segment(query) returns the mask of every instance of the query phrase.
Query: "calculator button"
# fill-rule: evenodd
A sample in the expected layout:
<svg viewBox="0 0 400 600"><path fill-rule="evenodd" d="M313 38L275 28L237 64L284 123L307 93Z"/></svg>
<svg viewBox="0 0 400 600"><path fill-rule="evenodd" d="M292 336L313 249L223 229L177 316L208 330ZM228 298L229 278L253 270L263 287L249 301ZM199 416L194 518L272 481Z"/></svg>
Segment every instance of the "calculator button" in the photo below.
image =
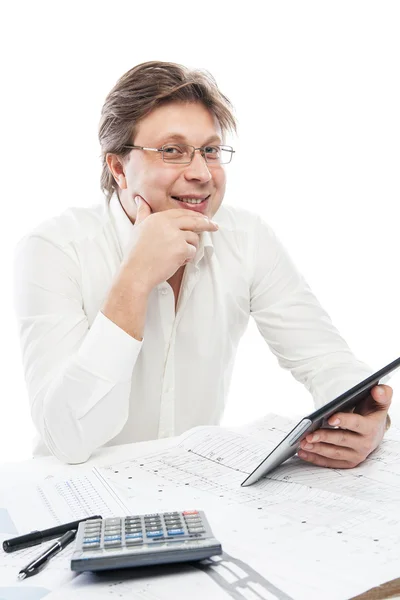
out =
<svg viewBox="0 0 400 600"><path fill-rule="evenodd" d="M175 519L166 519L164 520L166 524L180 523L182 522L181 519L177 518L173 518Z"/></svg>
<svg viewBox="0 0 400 600"><path fill-rule="evenodd" d="M85 522L85 527L96 526L101 526L103 522L103 520L102 519L98 519L96 520L92 519Z"/></svg>
<svg viewBox="0 0 400 600"><path fill-rule="evenodd" d="M100 548L100 542L92 542L88 543L84 542L82 544L82 548L83 550L94 549Z"/></svg>
<svg viewBox="0 0 400 600"><path fill-rule="evenodd" d="M133 545L137 545L142 544L143 540L142 538L130 538L126 539L126 545L130 545L129 546Z"/></svg>
<svg viewBox="0 0 400 600"><path fill-rule="evenodd" d="M190 534L195 533L205 533L205 529L202 527L196 527L192 528L188 528L188 530Z"/></svg>
<svg viewBox="0 0 400 600"><path fill-rule="evenodd" d="M142 528L141 524L136 525L126 526L125 529L126 532L135 531L140 531Z"/></svg>
<svg viewBox="0 0 400 600"><path fill-rule="evenodd" d="M125 539L126 541L131 540L142 540L143 538L143 534L140 532L136 532L138 533L130 533L125 535Z"/></svg>
<svg viewBox="0 0 400 600"><path fill-rule="evenodd" d="M151 531L146 531L147 537L151 538L163 536L163 530L155 530Z"/></svg>
<svg viewBox="0 0 400 600"><path fill-rule="evenodd" d="M131 534L135 534L139 533L142 534L142 529L129 529L131 530L126 530L125 533L126 536Z"/></svg>
<svg viewBox="0 0 400 600"><path fill-rule="evenodd" d="M149 529L146 529L146 533L149 537L150 536L154 533L156 533L156 534L161 531L163 534L163 529L161 528L153 528Z"/></svg>
<svg viewBox="0 0 400 600"><path fill-rule="evenodd" d="M83 535L84 538L100 538L101 536L101 531L93 531L87 532L85 531Z"/></svg>
<svg viewBox="0 0 400 600"><path fill-rule="evenodd" d="M104 539L104 541L105 543L111 541L116 541L121 540L121 535L114 535L106 536L105 534Z"/></svg>
<svg viewBox="0 0 400 600"><path fill-rule="evenodd" d="M84 544L97 542L100 543L100 537L85 537L83 540L83 542Z"/></svg>
<svg viewBox="0 0 400 600"><path fill-rule="evenodd" d="M168 532L168 536L177 535L184 535L184 533L185 533L183 529L168 529L167 534Z"/></svg>
<svg viewBox="0 0 400 600"><path fill-rule="evenodd" d="M166 512L168 513L163 513L164 518L167 517L176 517L180 518L180 513L176 512Z"/></svg>
<svg viewBox="0 0 400 600"><path fill-rule="evenodd" d="M200 513L196 510L191 510L189 511L183 511L182 514L185 515L197 515Z"/></svg>
<svg viewBox="0 0 400 600"><path fill-rule="evenodd" d="M121 542L117 542L113 541L114 542L110 542L104 543L104 547L103 545L104 550L112 549L121 548Z"/></svg>
<svg viewBox="0 0 400 600"><path fill-rule="evenodd" d="M120 524L121 522L121 518L108 518L106 519L105 520L105 524L108 525L112 523L115 524Z"/></svg>

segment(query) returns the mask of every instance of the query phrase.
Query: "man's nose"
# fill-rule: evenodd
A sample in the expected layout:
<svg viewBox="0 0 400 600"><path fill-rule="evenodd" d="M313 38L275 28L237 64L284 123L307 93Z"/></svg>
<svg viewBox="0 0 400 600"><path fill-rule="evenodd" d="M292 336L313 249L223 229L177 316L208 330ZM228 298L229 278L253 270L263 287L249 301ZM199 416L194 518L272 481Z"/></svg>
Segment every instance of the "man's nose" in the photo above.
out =
<svg viewBox="0 0 400 600"><path fill-rule="evenodd" d="M209 181L212 177L212 176L205 159L201 153L200 150L196 150L193 157L192 161L185 170L185 177L189 179L196 179L200 181L205 182Z"/></svg>

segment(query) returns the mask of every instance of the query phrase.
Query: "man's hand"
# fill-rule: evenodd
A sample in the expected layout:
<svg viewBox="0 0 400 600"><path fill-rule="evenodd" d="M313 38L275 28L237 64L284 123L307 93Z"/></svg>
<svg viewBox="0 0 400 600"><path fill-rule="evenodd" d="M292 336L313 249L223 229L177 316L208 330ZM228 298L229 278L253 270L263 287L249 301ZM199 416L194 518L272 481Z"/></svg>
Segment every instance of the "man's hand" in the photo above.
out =
<svg viewBox="0 0 400 600"><path fill-rule="evenodd" d="M392 388L386 385L380 385L372 388L371 395L359 404L356 408L357 412L349 413L344 412L333 415L328 421L330 425L340 427L334 430L326 429L320 429L309 435L301 442L298 456L304 460L319 466L342 469L355 467L364 461L372 451L376 449L383 437L386 427L388 411L392 398L393 392Z"/></svg>
<svg viewBox="0 0 400 600"><path fill-rule="evenodd" d="M136 219L133 228L132 245L118 272L102 307L103 314L131 336L139 341L143 340L146 315L149 294L155 286L167 280L182 266L194 257L199 244L199 233L203 231L217 231L218 225L199 213L185 209L172 209L153 214L150 205L140 197Z"/></svg>
<svg viewBox="0 0 400 600"><path fill-rule="evenodd" d="M218 230L218 225L200 213L186 209L170 209L153 214L150 206L142 197L136 196L138 206L137 215L134 226L133 242L129 256L125 261L126 268L133 270L137 279L141 281L145 289L151 291L156 285L171 278L178 269L194 258L199 244L199 233L206 231L214 232Z"/></svg>

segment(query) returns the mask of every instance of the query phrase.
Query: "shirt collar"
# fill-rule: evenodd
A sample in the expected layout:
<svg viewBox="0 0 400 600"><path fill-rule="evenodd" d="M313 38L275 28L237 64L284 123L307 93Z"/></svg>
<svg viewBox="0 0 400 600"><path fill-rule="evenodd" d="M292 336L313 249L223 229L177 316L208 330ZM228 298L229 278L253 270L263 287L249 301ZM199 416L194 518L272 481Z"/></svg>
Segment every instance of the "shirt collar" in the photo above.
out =
<svg viewBox="0 0 400 600"><path fill-rule="evenodd" d="M130 250L132 243L133 225L123 208L116 192L115 191L109 202L108 212L118 239L123 259L126 257ZM201 232L199 244L193 263L196 267L206 252L212 255L214 248L211 232Z"/></svg>

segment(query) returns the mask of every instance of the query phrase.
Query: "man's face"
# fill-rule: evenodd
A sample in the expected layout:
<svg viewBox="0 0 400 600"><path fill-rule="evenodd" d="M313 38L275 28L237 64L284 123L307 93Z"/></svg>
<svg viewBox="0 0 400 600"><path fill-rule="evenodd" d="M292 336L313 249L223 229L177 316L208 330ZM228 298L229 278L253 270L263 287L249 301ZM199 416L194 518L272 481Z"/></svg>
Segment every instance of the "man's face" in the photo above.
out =
<svg viewBox="0 0 400 600"><path fill-rule="evenodd" d="M126 189L121 189L120 198L124 208L130 218L134 221L136 214L135 195L141 195L150 206L154 213L170 209L185 208L189 210L194 206L173 198L175 197L207 198L206 201L196 207L201 213L211 218L219 208L225 194L226 178L224 166L219 164L207 164L199 151L196 151L191 164L171 164L163 161L162 153L133 149L124 161ZM216 117L201 103L170 103L157 108L139 122L133 144L157 149L168 143L186 143L198 148L209 144L216 145L223 143L221 129Z"/></svg>

